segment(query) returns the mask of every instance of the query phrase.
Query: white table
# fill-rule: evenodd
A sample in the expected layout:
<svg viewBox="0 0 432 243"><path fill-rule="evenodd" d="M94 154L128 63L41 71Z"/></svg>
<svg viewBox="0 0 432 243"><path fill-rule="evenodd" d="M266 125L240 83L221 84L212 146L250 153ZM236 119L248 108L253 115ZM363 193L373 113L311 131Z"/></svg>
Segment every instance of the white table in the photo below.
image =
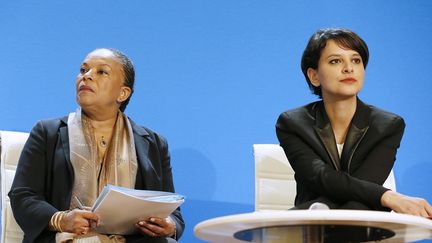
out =
<svg viewBox="0 0 432 243"><path fill-rule="evenodd" d="M332 235L336 235L341 234L345 242L356 242L356 239L347 239L350 237L357 237L360 229L363 238L365 231L370 236L386 238L380 242L390 243L403 242L408 242L425 239L432 239L432 220L420 217L390 212L369 211L357 210L288 210L286 211L279 211L257 212L227 216L207 220L200 223L194 228L194 232L197 237L203 240L211 242L232 243L259 242L273 243L286 242L333 242L337 242L328 238ZM351 231L350 226L353 226L354 234L346 233ZM239 240L239 238L245 239L247 240Z"/></svg>

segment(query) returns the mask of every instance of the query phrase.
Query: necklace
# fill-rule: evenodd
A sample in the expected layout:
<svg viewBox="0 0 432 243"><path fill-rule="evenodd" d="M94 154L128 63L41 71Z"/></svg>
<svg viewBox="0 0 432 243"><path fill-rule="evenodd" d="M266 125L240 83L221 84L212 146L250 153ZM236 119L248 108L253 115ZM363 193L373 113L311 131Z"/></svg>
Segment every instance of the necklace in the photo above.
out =
<svg viewBox="0 0 432 243"><path fill-rule="evenodd" d="M101 136L101 138L99 142L99 144L102 148L106 148L107 144L107 142L105 140L104 136Z"/></svg>

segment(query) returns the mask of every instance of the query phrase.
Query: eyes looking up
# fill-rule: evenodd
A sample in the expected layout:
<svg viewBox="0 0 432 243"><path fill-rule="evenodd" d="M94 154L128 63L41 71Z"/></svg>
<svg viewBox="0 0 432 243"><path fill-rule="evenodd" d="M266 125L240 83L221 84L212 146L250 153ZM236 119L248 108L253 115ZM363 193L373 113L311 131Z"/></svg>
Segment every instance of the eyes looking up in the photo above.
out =
<svg viewBox="0 0 432 243"><path fill-rule="evenodd" d="M104 67L97 67L95 68L95 72L97 75L101 75L108 76L110 74L108 68ZM86 65L82 65L79 70L79 73L82 75L84 75L90 71L90 68Z"/></svg>

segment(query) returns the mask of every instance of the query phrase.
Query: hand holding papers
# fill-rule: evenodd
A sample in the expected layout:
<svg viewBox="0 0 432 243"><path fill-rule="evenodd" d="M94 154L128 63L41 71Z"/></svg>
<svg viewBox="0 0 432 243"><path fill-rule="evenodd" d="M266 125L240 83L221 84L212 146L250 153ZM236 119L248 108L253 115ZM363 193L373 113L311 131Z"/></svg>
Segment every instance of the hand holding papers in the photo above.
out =
<svg viewBox="0 0 432 243"><path fill-rule="evenodd" d="M150 217L166 218L168 216L178 207L184 202L184 196L174 193L160 191L138 190L120 187L111 185L107 185L96 200L91 210L99 216L100 223L96 230L97 232L107 234L115 234L126 235L135 233L135 228L134 224L141 220L144 220Z"/></svg>

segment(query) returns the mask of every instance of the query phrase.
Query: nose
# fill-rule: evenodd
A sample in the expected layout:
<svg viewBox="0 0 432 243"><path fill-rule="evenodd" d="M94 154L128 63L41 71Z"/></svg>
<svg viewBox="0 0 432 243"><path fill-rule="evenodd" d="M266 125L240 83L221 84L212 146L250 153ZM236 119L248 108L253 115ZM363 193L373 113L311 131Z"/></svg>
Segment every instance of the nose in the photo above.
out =
<svg viewBox="0 0 432 243"><path fill-rule="evenodd" d="M83 80L92 80L92 69L89 69L88 71L83 74Z"/></svg>
<svg viewBox="0 0 432 243"><path fill-rule="evenodd" d="M354 71L353 68L352 64L349 62L345 64L342 71L344 74L351 73Z"/></svg>

